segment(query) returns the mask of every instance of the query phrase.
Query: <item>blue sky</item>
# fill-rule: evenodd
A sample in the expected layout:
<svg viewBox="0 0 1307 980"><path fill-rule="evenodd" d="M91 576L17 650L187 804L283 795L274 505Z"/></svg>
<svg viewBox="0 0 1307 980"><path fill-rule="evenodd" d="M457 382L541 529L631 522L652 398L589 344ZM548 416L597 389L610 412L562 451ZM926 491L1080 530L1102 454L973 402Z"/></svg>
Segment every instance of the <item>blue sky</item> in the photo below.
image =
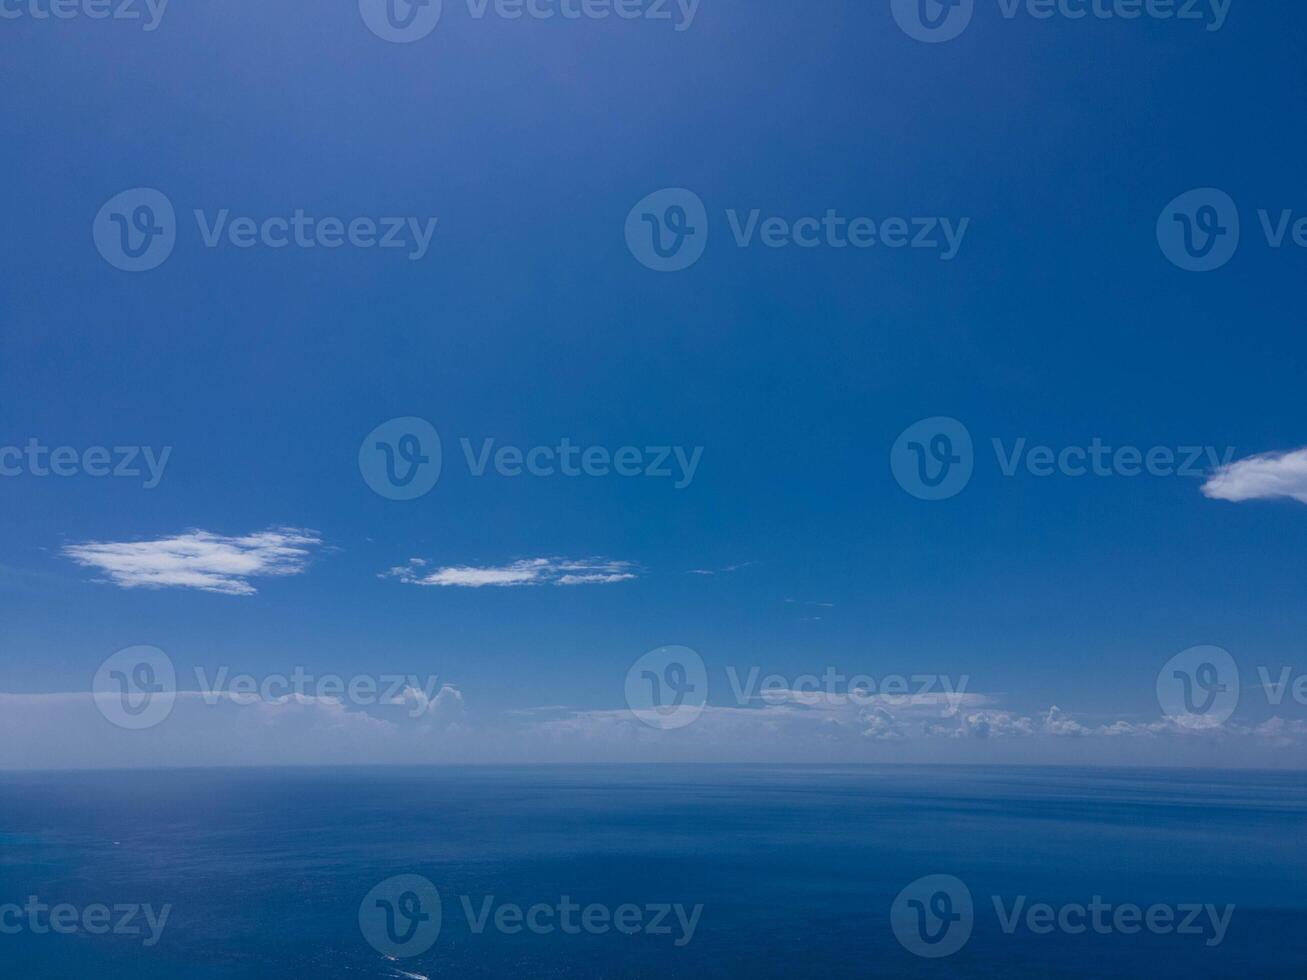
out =
<svg viewBox="0 0 1307 980"><path fill-rule="evenodd" d="M297 3L169 6L153 31L131 21L18 17L0 22L5 229L0 235L0 445L173 447L161 480L17 475L0 478L0 686L11 707L1 766L302 761L739 758L1303 765L1307 707L1260 696L1257 667L1304 669L1304 466L1291 455L1228 474L1219 500L1201 490L1210 476L1004 476L990 440L1052 446L1212 447L1236 460L1302 448L1301 247L1269 248L1256 212L1307 214L1297 103L1304 79L1294 40L1307 13L1235 1L1219 31L1176 20L1037 19L982 0L959 38L927 45L899 30L888 2L795 4L703 0L692 21L479 18L448 0L431 35L404 45L375 37L354 5ZM123 733L78 699L109 655L140 643L166 650L186 691L197 666L236 673L433 674L455 691L412 732L379 711L308 705L293 738L263 713L179 710L151 731ZM947 715L948 736L895 728L894 712L735 703L724 671L966 676L975 698ZM458 440L502 446L703 447L693 478L472 476ZM427 249L206 247L194 210L214 216L438 219ZM967 218L956 256L928 248L736 247L730 220L755 210L766 217ZM697 650L707 666L710 710L692 726L664 733L623 717L626 669L647 651L674 643ZM1228 725L1196 733L1162 725L1155 681L1169 657L1201 644L1231 652L1244 693ZM1161 250L1155 228L1166 204L1194 187L1222 189L1238 206L1243 240L1229 264L1209 273L1183 272ZM974 476L958 495L934 503L907 494L890 469L890 449L907 426L939 415L961 421L975 442ZM176 209L176 249L157 269L124 273L98 253L91 228L106 201L136 187L157 188ZM361 477L359 447L376 426L403 416L429 420L444 447L439 483L416 501L387 500ZM679 273L647 269L627 248L623 229L635 203L664 187L689 189L706 207L704 255ZM194 531L220 553L177 570L147 545ZM89 543L130 545L156 587L111 574ZM268 571L204 590L205 560ZM271 528L291 551L269 557L249 540ZM458 568L519 582L468 588Z"/></svg>

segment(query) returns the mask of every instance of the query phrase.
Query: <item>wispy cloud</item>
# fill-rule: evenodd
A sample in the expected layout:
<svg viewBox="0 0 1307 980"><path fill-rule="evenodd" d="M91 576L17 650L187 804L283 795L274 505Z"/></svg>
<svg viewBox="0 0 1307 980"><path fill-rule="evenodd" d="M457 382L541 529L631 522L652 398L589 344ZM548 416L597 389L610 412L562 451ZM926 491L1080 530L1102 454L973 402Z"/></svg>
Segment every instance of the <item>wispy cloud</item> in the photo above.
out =
<svg viewBox="0 0 1307 980"><path fill-rule="evenodd" d="M282 527L242 536L225 536L197 529L172 537L143 541L122 542L92 541L63 547L62 553L80 565L104 572L112 583L124 588L186 588L231 595L250 595L256 592L249 578L294 575L305 571L312 550L323 543L316 531Z"/></svg>
<svg viewBox="0 0 1307 980"><path fill-rule="evenodd" d="M500 566L448 566L429 569L425 560L414 558L408 564L390 569L383 577L393 577L410 584L429 586L475 588L488 587L517 587L549 584L559 586L607 584L631 580L637 577L637 567L631 562L595 558L591 559L538 558L519 560Z"/></svg>
<svg viewBox="0 0 1307 980"><path fill-rule="evenodd" d="M834 608L834 603L828 602L799 600L792 598L787 598L783 600L785 604L803 607L811 613L812 610L829 610ZM797 620L800 622L818 622L823 620L824 616L813 614L802 616Z"/></svg>
<svg viewBox="0 0 1307 980"><path fill-rule="evenodd" d="M1260 454L1220 467L1201 488L1208 498L1237 502L1258 499L1290 498L1307 504L1307 448L1290 452Z"/></svg>
<svg viewBox="0 0 1307 980"><path fill-rule="evenodd" d="M702 576L713 576L719 574L727 574L732 573L741 569L757 565L757 561L747 561L725 566L719 569L706 569L702 568L689 570L687 574Z"/></svg>

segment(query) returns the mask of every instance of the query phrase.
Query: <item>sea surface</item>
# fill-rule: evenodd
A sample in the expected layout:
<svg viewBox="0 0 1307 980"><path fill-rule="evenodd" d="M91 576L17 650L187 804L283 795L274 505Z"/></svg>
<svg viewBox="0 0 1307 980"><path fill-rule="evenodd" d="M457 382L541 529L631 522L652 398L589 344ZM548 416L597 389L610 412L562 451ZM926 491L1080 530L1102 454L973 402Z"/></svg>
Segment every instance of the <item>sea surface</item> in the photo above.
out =
<svg viewBox="0 0 1307 980"><path fill-rule="evenodd" d="M75 773L0 773L0 978L127 978L748 977L1307 977L1307 777L1296 773L1005 768L592 766L588 767L202 770ZM1224 934L1133 931L1005 930L994 896L1008 915L1017 901L1059 908L1088 904L1232 908ZM901 942L890 925L897 896L923 876L945 875L964 884L973 904L965 942L951 955L926 958L944 946ZM36 932L4 905L26 903L30 895L49 905L171 907L156 944L146 946L147 935ZM387 953L376 923L390 909L416 913L412 882L423 878L440 894L411 918L433 942L416 956ZM558 927L564 900L592 911L591 929ZM690 936L672 912L655 924L658 908L701 909ZM544 905L530 931L501 909ZM490 914L478 932L463 906ZM405 939L404 920L394 920L389 937ZM620 906L624 932L611 925Z"/></svg>

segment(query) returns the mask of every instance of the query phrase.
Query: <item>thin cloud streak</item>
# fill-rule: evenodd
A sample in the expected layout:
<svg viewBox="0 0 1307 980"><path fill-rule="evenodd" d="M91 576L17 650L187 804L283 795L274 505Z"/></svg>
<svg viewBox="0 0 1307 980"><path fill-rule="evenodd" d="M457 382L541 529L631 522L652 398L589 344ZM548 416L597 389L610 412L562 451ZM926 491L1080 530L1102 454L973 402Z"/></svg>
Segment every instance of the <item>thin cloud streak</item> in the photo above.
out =
<svg viewBox="0 0 1307 980"><path fill-rule="evenodd" d="M426 560L414 558L406 565L394 567L381 576L395 578L405 583L424 586L473 588L494 587L520 587L544 585L567 586L609 584L633 580L638 576L636 566L630 562L596 558L579 560L558 558L523 559L497 566L446 566L428 570Z"/></svg>

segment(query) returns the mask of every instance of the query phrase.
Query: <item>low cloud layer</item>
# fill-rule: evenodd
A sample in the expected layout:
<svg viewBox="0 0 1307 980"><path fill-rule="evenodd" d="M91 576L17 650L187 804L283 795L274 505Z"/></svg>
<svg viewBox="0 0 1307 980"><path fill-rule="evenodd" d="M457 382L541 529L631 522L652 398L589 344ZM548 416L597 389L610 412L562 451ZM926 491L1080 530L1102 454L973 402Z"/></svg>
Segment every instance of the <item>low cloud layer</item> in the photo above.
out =
<svg viewBox="0 0 1307 980"><path fill-rule="evenodd" d="M432 695L411 687L391 701L362 708L341 698L295 694L249 703L229 693L178 691L167 718L144 731L131 731L109 723L96 701L117 696L87 692L35 694L0 694L0 769L125 767L132 768L207 766L363 764L433 761L458 761L467 754L463 695L456 687L446 684Z"/></svg>
<svg viewBox="0 0 1307 980"><path fill-rule="evenodd" d="M296 575L304 571L313 550L322 544L319 534L310 530L282 527L233 538L197 529L172 537L146 541L122 542L93 541L66 546L61 553L80 565L105 573L108 581L122 588L185 588L230 595L252 595L258 590L248 580L259 577Z"/></svg>
<svg viewBox="0 0 1307 980"><path fill-rule="evenodd" d="M424 691L415 685L367 707L340 698L297 694L247 702L232 695L193 690L179 692L167 719L142 732L111 725L97 700L117 695L84 693L0 694L0 769L332 764L596 762L799 763L806 765L873 763L1033 764L1300 767L1307 763L1307 720L1274 716L1259 722L1193 729L1170 719L1107 721L1073 717L1058 708L1027 714L1003 709L992 696L962 692L901 696L857 696L768 691L767 702L735 706L708 706L689 727L665 732L645 725L627 709L581 710L559 705L472 717L459 688L445 683Z"/></svg>
<svg viewBox="0 0 1307 980"><path fill-rule="evenodd" d="M1226 724L1215 728L1196 728L1172 719L1094 721L1078 719L1055 706L1031 715L998 708L992 696L972 693L940 693L905 696L857 696L768 691L768 703L752 706L706 706L696 721L681 730L661 731L645 725L628 710L566 711L544 710L530 728L536 735L560 745L578 744L683 746L710 759L726 750L741 758L766 757L768 748L780 758L794 758L792 749L828 750L841 759L886 758L885 751L911 753L941 761L960 757L948 745L974 744L980 761L1000 761L1011 758L1000 746L1026 744L1045 762L1082 752L1127 763L1138 760L1149 745L1162 760L1181 743L1196 747L1223 744L1236 756L1251 751L1270 761L1265 750L1307 747L1307 720L1274 717L1255 725ZM1081 747L1068 752L1049 748L1054 743Z"/></svg>
<svg viewBox="0 0 1307 980"><path fill-rule="evenodd" d="M636 578L635 566L630 562L601 559L578 560L555 558L523 559L499 566L451 566L429 569L425 560L414 558L406 565L393 568L384 574L410 584L426 586L476 588L487 587L518 587L550 584L558 586L605 584L627 581Z"/></svg>
<svg viewBox="0 0 1307 980"><path fill-rule="evenodd" d="M1234 462L1217 470L1201 488L1208 498L1237 502L1250 500L1288 498L1307 504L1307 448L1290 452L1262 454Z"/></svg>

